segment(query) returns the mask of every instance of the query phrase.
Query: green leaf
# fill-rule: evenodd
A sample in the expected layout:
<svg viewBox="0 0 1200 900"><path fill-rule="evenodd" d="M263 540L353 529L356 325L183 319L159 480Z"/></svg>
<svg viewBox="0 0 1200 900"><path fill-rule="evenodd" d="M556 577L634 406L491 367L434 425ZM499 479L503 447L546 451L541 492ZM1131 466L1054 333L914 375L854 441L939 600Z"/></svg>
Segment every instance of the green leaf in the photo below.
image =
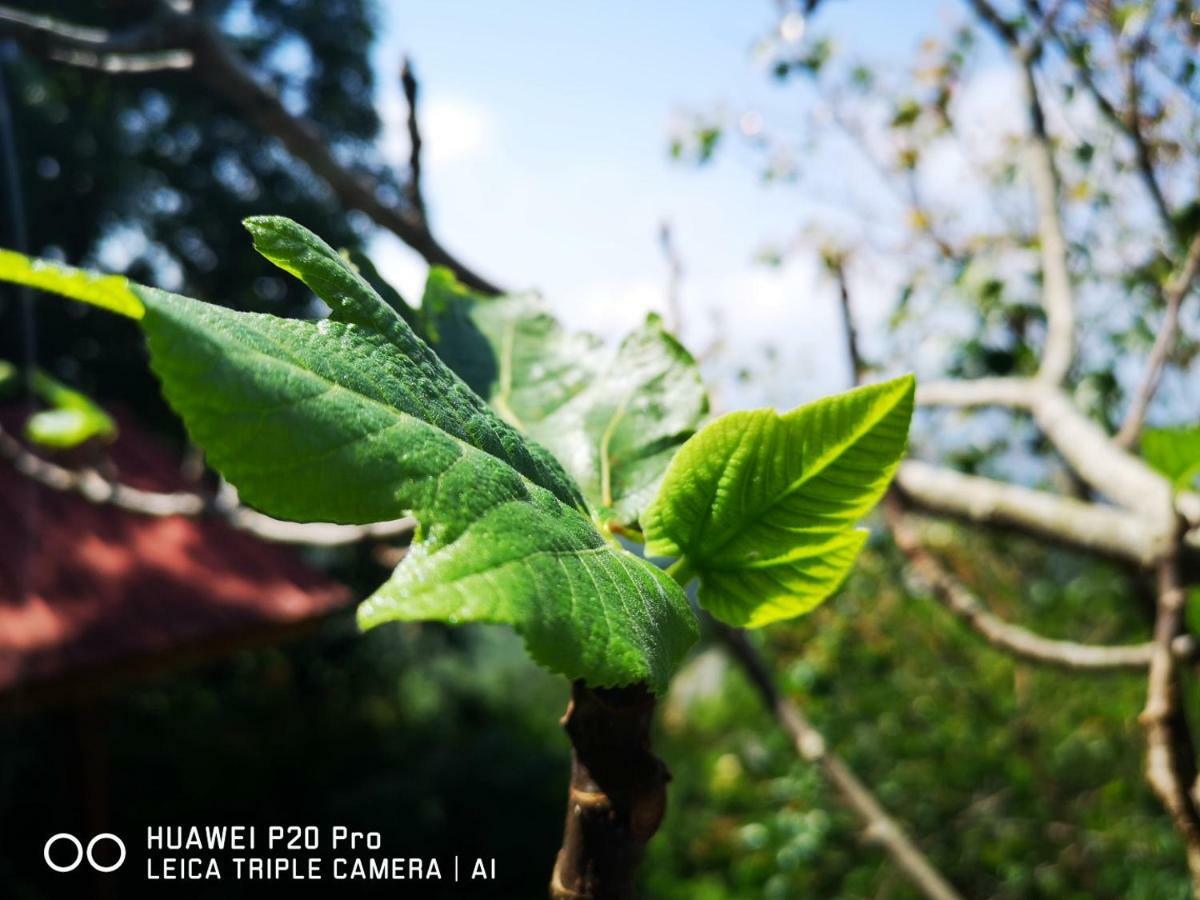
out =
<svg viewBox="0 0 1200 900"><path fill-rule="evenodd" d="M25 434L34 443L56 450L71 449L93 439L109 441L117 436L116 423L104 410L85 395L65 385L41 370L34 370L31 382L34 392L52 408L34 413L25 423Z"/></svg>
<svg viewBox="0 0 1200 900"><path fill-rule="evenodd" d="M553 670L601 687L645 681L661 692L697 633L693 614L681 589L654 567L607 541L594 527L571 480L546 452L531 446L449 371L398 315L346 262L315 236L286 219L262 218L247 223L262 254L304 280L334 310L330 320L312 323L238 312L146 287L129 286L146 310L141 322L164 393L212 464L237 487L245 501L274 515L302 521L370 522L412 513L420 524L412 550L387 583L359 609L364 627L396 618L508 623L522 635L532 658Z"/></svg>
<svg viewBox="0 0 1200 900"><path fill-rule="evenodd" d="M422 334L418 313L404 299L397 290L383 278L370 258L358 250L342 251L348 260L361 276L379 295L418 334Z"/></svg>
<svg viewBox="0 0 1200 900"><path fill-rule="evenodd" d="M0 396L4 396L17 387L20 381L19 374L17 367L9 361L0 359Z"/></svg>
<svg viewBox="0 0 1200 900"><path fill-rule="evenodd" d="M142 316L142 304L131 288L130 282L121 276L96 274L45 260L29 258L17 252L0 249L0 280L36 288L100 307L112 312L136 319Z"/></svg>
<svg viewBox="0 0 1200 900"><path fill-rule="evenodd" d="M1169 479L1176 490L1187 490L1200 476L1200 425L1146 429L1141 437L1141 452L1147 463Z"/></svg>
<svg viewBox="0 0 1200 900"><path fill-rule="evenodd" d="M781 415L770 409L731 413L706 426L681 449L672 462L658 494L644 518L648 555L680 557L676 569L700 578L699 602L716 617L732 625L755 627L806 613L828 597L844 580L866 536L853 527L881 498L903 453L913 406L914 378L908 376L817 401Z"/></svg>
<svg viewBox="0 0 1200 900"><path fill-rule="evenodd" d="M582 486L584 494L603 520L625 525L636 523L657 492L672 457L698 427L708 410L708 400L692 356L665 331L658 316L651 315L641 328L629 335L583 390L526 430L555 455Z"/></svg>
<svg viewBox="0 0 1200 900"><path fill-rule="evenodd" d="M373 361L380 364L380 377L393 399L405 413L431 415L442 429L506 462L536 484L551 491L563 502L583 508L583 501L575 484L553 457L542 448L528 444L515 429L502 421L450 370L387 303L324 242L295 222L279 217L255 217L245 221L257 250L279 267L297 276L332 309L329 325L339 322L359 327L380 350L377 360L361 359L359 368L365 372ZM365 388L361 374L355 381ZM326 336L336 331L327 327Z"/></svg>
<svg viewBox="0 0 1200 900"><path fill-rule="evenodd" d="M592 335L564 331L535 296L480 297L464 289L444 270L432 270L422 305L439 354L507 420L550 450L581 486L589 504L601 521L623 527L637 522L657 488L671 458L707 414L708 400L694 360L653 315L613 351Z"/></svg>

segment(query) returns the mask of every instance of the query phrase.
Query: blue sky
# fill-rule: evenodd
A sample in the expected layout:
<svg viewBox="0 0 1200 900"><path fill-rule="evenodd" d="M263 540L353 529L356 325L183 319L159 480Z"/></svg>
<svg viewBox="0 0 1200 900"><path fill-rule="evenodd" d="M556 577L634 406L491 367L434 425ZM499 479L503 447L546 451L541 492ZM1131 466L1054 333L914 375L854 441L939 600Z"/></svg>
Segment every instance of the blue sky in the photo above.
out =
<svg viewBox="0 0 1200 900"><path fill-rule="evenodd" d="M803 88L775 86L750 52L776 19L772 0L636 2L621 0L584 5L522 0L500 4L444 0L433 2L381 4L385 31L376 51L383 111L390 127L384 144L397 163L404 161L403 111L396 76L401 55L411 54L422 84L427 171L426 194L439 235L465 259L506 286L540 289L560 317L575 327L623 329L664 303L666 268L656 240L660 221L670 220L687 272L682 294L688 343L697 351L719 333L727 346L712 376L720 381L769 341L783 350L775 377L753 389L737 389L724 401L793 405L844 383L835 302L810 260L801 259L775 272L752 262L762 244L788 236L822 211L793 189L761 187L747 158L733 154L702 170L675 163L667 156L669 124L681 110L762 108L770 128L772 116L788 119L805 102ZM962 16L958 6L945 1L828 0L818 16L817 31L833 35L851 54L896 64L910 59L920 37ZM375 251L381 265L409 296L419 296L424 266L396 241L382 238ZM884 307L868 298L863 304L867 325ZM854 165L854 161L826 160L823 166Z"/></svg>

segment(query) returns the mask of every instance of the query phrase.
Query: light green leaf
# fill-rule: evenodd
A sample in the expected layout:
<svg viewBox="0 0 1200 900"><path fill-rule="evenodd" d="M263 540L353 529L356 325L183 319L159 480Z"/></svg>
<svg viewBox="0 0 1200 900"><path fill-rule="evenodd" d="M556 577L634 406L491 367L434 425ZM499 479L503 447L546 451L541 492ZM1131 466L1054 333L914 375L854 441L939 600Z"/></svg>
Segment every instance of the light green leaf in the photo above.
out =
<svg viewBox="0 0 1200 900"><path fill-rule="evenodd" d="M465 290L445 270L432 270L422 306L440 356L492 404L499 414L550 450L581 486L591 508L602 522L622 526L635 524L656 490L671 458L707 414L707 398L694 358L663 329L660 319L652 315L613 352L591 335L564 331L535 296L482 297Z"/></svg>
<svg viewBox="0 0 1200 900"><path fill-rule="evenodd" d="M93 439L109 441L117 436L116 423L104 410L85 395L60 382L41 370L35 370L31 382L34 392L52 408L34 413L25 423L25 435L34 443L56 450L71 449Z"/></svg>
<svg viewBox="0 0 1200 900"><path fill-rule="evenodd" d="M849 571L866 535L853 527L880 499L904 450L913 406L914 379L907 376L817 401L781 415L770 409L730 413L704 428L681 449L672 462L658 494L644 517L648 555L680 557L676 570L700 577L700 604L728 624L755 627L808 612L835 591Z"/></svg>
<svg viewBox="0 0 1200 900"><path fill-rule="evenodd" d="M303 521L370 522L412 513L421 524L412 550L387 583L360 608L360 620L367 626L397 618L506 623L521 633L533 658L555 671L602 687L644 681L660 692L696 635L695 619L679 586L648 564L605 540L584 512L576 487L549 455L529 445L447 369L379 295L322 241L288 220L266 218L247 222L263 255L304 280L334 310L331 319L314 324L234 311L149 288L130 286L145 308L142 324L165 395L214 466L238 488L245 501L273 515Z"/></svg>
<svg viewBox="0 0 1200 900"><path fill-rule="evenodd" d="M530 435L553 452L580 484L584 493L602 520L624 525L636 523L657 492L671 459L698 426L708 411L708 399L692 356L662 328L661 320L652 314L640 329L629 335L585 389L527 429Z"/></svg>
<svg viewBox="0 0 1200 900"><path fill-rule="evenodd" d="M20 380L18 370L16 366L10 362L0 359L0 396L3 396L18 385Z"/></svg>
<svg viewBox="0 0 1200 900"><path fill-rule="evenodd" d="M1200 475L1200 425L1165 428L1153 428L1144 430L1141 440L1142 455L1150 465L1170 480L1176 490L1185 490L1192 486Z"/></svg>
<svg viewBox="0 0 1200 900"><path fill-rule="evenodd" d="M17 252L0 249L0 280L36 288L100 307L112 312L136 319L142 316L142 304L132 290L130 282L121 276L97 274L45 260L30 258Z"/></svg>

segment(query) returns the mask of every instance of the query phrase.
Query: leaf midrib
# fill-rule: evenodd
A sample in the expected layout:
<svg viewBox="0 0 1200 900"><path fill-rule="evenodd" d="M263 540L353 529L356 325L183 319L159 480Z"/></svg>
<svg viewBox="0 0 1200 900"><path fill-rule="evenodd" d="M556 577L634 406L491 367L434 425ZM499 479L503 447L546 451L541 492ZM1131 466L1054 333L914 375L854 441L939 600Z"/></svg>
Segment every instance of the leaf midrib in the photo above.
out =
<svg viewBox="0 0 1200 900"><path fill-rule="evenodd" d="M900 398L896 398L876 415L863 420L862 427L857 430L845 441L835 445L818 459L814 466L806 469L801 475L764 505L755 509L751 515L747 515L744 511L735 527L726 529L726 533L722 535L717 543L706 544L707 556L715 556L731 542L741 529L746 518L759 519L785 499L790 496L831 465L845 449L855 444L894 410ZM787 415L777 415L777 419L786 427L788 423ZM704 540L703 527L697 539L697 545ZM704 524L712 522L710 503L710 515Z"/></svg>

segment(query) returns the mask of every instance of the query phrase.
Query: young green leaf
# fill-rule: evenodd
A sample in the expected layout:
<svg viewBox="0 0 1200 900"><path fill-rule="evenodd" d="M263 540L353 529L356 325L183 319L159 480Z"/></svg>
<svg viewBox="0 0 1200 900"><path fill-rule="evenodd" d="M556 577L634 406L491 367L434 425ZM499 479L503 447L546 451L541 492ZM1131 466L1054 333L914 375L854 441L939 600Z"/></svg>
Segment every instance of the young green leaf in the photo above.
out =
<svg viewBox="0 0 1200 900"><path fill-rule="evenodd" d="M1141 439L1142 454L1148 463L1171 481L1176 490L1186 490L1200 477L1200 425L1145 429Z"/></svg>
<svg viewBox="0 0 1200 900"><path fill-rule="evenodd" d="M385 301L321 240L288 220L266 218L248 222L260 252L310 285L334 311L329 321L311 323L232 311L150 288L128 287L145 309L141 322L164 393L215 467L238 487L245 501L277 516L304 521L370 522L412 513L420 523L416 544L392 577L359 611L364 626L395 618L506 623L521 633L533 658L554 670L601 687L643 681L661 691L696 634L694 617L680 588L653 567L604 540L584 511L576 487L549 455L527 444L439 361Z"/></svg>
<svg viewBox="0 0 1200 900"><path fill-rule="evenodd" d="M110 441L117 436L116 423L104 410L85 395L60 382L41 370L34 370L31 381L33 391L51 407L35 413L25 422L25 434L31 441L44 447L59 450L74 448L90 440Z"/></svg>
<svg viewBox="0 0 1200 900"><path fill-rule="evenodd" d="M728 624L755 627L805 613L823 601L844 580L866 536L853 527L881 497L904 450L913 406L914 379L908 376L816 401L781 415L770 409L730 413L699 431L673 459L658 494L643 519L649 555L680 557L676 570L700 577L700 604Z"/></svg>
<svg viewBox="0 0 1200 900"><path fill-rule="evenodd" d="M603 344L592 335L564 331L534 295L513 295L491 298L472 293L457 282L451 271L435 268L430 270L421 309L439 356L510 423L523 430L549 416L586 388L606 361Z"/></svg>
<svg viewBox="0 0 1200 900"><path fill-rule="evenodd" d="M692 435L708 410L708 400L692 356L665 331L658 316L651 314L641 328L629 335L585 389L527 429L529 434L552 452L581 485L584 494L603 520L625 525L637 522L656 493L669 464L679 447Z"/></svg>
<svg viewBox="0 0 1200 900"><path fill-rule="evenodd" d="M439 354L494 406L500 414L554 454L577 481L599 520L625 526L636 522L654 494L671 458L707 414L707 397L693 357L663 329L659 317L651 316L613 352L591 335L565 332L534 296L480 297L462 288L448 271L432 270L422 306Z"/></svg>
<svg viewBox="0 0 1200 900"><path fill-rule="evenodd" d="M142 305L125 277L93 273L45 260L31 258L13 251L0 249L0 280L32 287L90 304L137 320L143 313Z"/></svg>

